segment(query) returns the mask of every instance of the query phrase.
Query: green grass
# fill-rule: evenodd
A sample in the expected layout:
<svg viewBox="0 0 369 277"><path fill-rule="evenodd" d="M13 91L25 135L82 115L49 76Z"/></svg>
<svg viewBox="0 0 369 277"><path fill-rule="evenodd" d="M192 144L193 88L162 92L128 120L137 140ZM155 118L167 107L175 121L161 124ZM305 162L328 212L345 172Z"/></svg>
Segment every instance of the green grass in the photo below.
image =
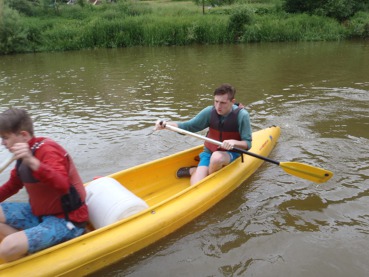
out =
<svg viewBox="0 0 369 277"><path fill-rule="evenodd" d="M87 4L83 6L77 5L60 5L57 10L49 8L45 11L38 10L33 13L38 16L12 16L13 20L8 23L4 20L0 20L0 24L9 24L8 28L17 27L17 32L10 32L11 39L0 30L0 54L24 52L78 50L89 48L110 48L140 46L186 45L195 44L217 44L282 41L316 41L339 40L354 38L369 38L369 13L359 13L349 21L342 24L335 20L326 17L303 14L287 14L283 11L279 0L266 0L262 1L240 0L234 5L211 8L206 7L204 15L201 7L190 1L154 1L125 1L95 6Z"/></svg>
<svg viewBox="0 0 369 277"><path fill-rule="evenodd" d="M304 14L301 15L287 16L276 16L260 17L255 24L247 27L243 37L243 42L272 42L279 41L277 42L290 41L322 41L341 40L345 38L347 32L344 26L340 25L336 20L315 16L311 16Z"/></svg>

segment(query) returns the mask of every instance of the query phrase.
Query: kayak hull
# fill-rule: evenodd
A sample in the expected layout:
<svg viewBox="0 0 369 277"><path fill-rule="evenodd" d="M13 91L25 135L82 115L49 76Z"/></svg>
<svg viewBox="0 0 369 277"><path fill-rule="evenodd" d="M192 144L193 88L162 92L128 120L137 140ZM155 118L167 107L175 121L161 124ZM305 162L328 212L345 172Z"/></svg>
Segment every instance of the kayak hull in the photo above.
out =
<svg viewBox="0 0 369 277"><path fill-rule="evenodd" d="M225 167L194 185L190 187L189 178L176 178L175 174L178 168L185 166L197 166L197 157L202 150L202 145L153 161L112 174L108 176L114 179L147 203L147 208L133 215L101 228L95 229L91 226L90 231L79 237L23 258L13 262L0 264L0 276L82 276L97 271L114 263L140 250L172 233L209 209L237 188L255 172L263 162L263 160L246 155ZM267 157L275 146L280 135L280 127L273 126L253 133L253 147L249 151Z"/></svg>

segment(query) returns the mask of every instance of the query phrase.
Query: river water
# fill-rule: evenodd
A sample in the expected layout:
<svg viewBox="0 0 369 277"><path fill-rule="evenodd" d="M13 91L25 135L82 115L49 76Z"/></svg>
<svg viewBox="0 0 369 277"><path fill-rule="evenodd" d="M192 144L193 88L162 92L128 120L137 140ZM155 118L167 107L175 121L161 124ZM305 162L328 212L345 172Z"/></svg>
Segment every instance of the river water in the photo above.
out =
<svg viewBox="0 0 369 277"><path fill-rule="evenodd" d="M267 162L237 190L204 214L178 231L149 247L91 276L263 276L366 276L369 271L369 208L369 41L349 42L285 43L147 48L139 47L135 48L0 56L0 112L12 106L27 108L35 119L36 135L49 136L62 144L73 156L84 181L168 155L201 143L195 138L177 135L168 131L152 133L154 123L158 118L178 121L189 119L206 106L212 104L212 93L215 87L224 82L232 83L237 89L236 99L245 105L251 116L253 131L273 125L281 125L282 135L270 158L282 161L296 161L332 170L336 174L329 182L318 185L285 173L280 167ZM26 193L22 191L10 200L27 201ZM10 167L0 175L1 184L7 180ZM2 147L0 153L1 160L5 160L10 154Z"/></svg>

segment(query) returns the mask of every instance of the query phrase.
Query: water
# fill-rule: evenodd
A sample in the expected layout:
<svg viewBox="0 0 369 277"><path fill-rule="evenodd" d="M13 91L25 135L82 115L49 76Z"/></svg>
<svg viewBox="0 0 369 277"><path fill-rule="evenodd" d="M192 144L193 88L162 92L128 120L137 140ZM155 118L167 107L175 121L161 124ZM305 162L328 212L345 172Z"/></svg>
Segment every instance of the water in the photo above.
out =
<svg viewBox="0 0 369 277"><path fill-rule="evenodd" d="M369 269L368 247L369 219L367 210L369 179L368 151L369 147L369 43L364 41L351 42L254 44L223 46L198 46L101 50L4 56L0 57L0 111L12 106L28 108L35 119L36 134L49 136L58 141L72 154L84 181L168 155L201 143L198 139L177 135L168 131L151 133L156 119L185 120L191 118L204 107L212 104L212 92L221 82L229 82L237 88L237 100L243 103L250 113L253 129L257 130L272 125L281 125L282 135L270 158L282 161L294 161L321 167L332 171L336 174L328 183L318 185L285 173L280 167L267 163L237 190L203 215L168 237L128 258L91 276L349 276L366 276ZM17 201L26 201L27 195L23 191L11 199ZM9 167L0 177L1 184L8 179ZM5 149L0 149L0 158L10 156Z"/></svg>

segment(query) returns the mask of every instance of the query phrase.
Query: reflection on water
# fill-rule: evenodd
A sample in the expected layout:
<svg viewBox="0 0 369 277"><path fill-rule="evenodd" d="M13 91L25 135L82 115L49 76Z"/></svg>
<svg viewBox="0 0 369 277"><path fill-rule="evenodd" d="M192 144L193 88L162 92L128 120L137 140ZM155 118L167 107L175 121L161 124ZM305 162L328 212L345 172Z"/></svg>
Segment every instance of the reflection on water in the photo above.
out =
<svg viewBox="0 0 369 277"><path fill-rule="evenodd" d="M254 131L274 124L282 127L282 136L271 157L280 161L295 161L329 169L336 174L328 183L317 185L287 174L276 165L265 163L262 168L235 192L199 218L158 243L95 275L116 276L345 276L351 274L364 277L369 269L368 247L369 217L367 212L369 176L368 154L369 148L369 44L365 42L342 43L254 44L246 45L155 48L138 48L8 56L0 57L0 93L1 111L12 106L29 108L36 119L37 134L50 136L66 147L74 158L85 181L173 153L201 143L196 139L168 132L152 133L153 124L159 118L175 120L189 119L204 107L212 104L212 90L222 82L231 82L238 89L237 100L245 104L250 113ZM1 183L7 179L9 169L0 175ZM25 202L26 198L24 191L16 200ZM4 149L0 149L1 158L9 154Z"/></svg>

